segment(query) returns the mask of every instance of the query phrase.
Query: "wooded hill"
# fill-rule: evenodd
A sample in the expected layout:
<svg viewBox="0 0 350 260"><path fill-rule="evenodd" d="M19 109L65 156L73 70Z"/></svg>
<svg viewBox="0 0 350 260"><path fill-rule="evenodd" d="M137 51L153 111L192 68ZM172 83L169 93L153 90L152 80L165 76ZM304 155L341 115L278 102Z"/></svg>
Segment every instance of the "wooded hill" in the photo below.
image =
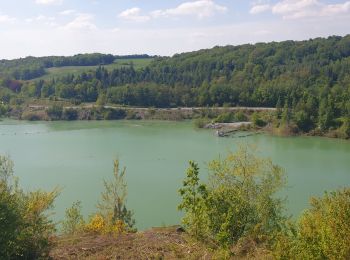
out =
<svg viewBox="0 0 350 260"><path fill-rule="evenodd" d="M0 83L0 99L4 102L22 102L17 98L36 97L42 98L55 97L82 102L114 103L124 105L166 107L189 106L255 106L284 108L286 121L293 120L304 132L317 127L323 129L340 127L350 114L350 34L344 37L334 36L303 41L291 41L250 44L238 46L215 47L211 49L203 50L166 57L155 58L148 66L136 70L132 65L108 71L103 65L114 61L114 55L95 54L62 58L63 57L30 58L3 62L0 71L3 79ZM28 82L17 80L29 78L25 76L18 76L16 71L37 66L39 62L41 67L76 65L101 64L96 70L82 73L78 75L68 75L45 81L41 80ZM10 73L3 73L12 69L16 72ZM35 76L30 74L30 79Z"/></svg>

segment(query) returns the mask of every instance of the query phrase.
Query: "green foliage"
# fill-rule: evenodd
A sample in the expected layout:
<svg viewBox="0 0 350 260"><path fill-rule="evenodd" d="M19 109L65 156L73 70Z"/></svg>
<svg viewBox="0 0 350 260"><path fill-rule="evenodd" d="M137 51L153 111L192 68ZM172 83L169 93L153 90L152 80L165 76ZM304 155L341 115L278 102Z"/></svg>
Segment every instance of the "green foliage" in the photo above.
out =
<svg viewBox="0 0 350 260"><path fill-rule="evenodd" d="M224 159L215 160L209 163L209 180L206 185L200 184L199 176L199 170L197 164L190 162L190 167L187 172L187 176L180 191L182 198L182 202L179 207L185 211L185 216L183 220L186 228L196 237L205 237L216 240L222 247L227 247L241 240L249 237L258 243L261 242L272 243L273 235L281 230L286 220L282 213L282 200L276 198L276 193L285 185L285 179L283 171L279 166L275 165L269 160L256 157L253 149L246 147L240 147L236 153L231 153Z"/></svg>
<svg viewBox="0 0 350 260"><path fill-rule="evenodd" d="M199 170L198 166L195 162L191 161L189 163L190 165L186 173L186 177L183 183L183 187L179 191L181 198L182 196L182 201L179 205L177 209L185 211L185 215L182 222L187 229L189 233L193 235L197 239L203 238L206 234L207 229L205 200L207 195L206 186L199 183Z"/></svg>
<svg viewBox="0 0 350 260"><path fill-rule="evenodd" d="M196 128L203 128L211 121L207 118L198 118L194 120L194 124Z"/></svg>
<svg viewBox="0 0 350 260"><path fill-rule="evenodd" d="M126 117L126 113L125 110L121 109L115 109L109 108L111 109L104 109L103 112L103 116L105 120L113 120L124 119Z"/></svg>
<svg viewBox="0 0 350 260"><path fill-rule="evenodd" d="M61 119L63 111L63 107L59 105L52 105L54 106L50 106L47 110L47 114L50 118L52 120L57 120Z"/></svg>
<svg viewBox="0 0 350 260"><path fill-rule="evenodd" d="M268 240L272 234L281 228L281 224L284 220L282 213L282 201L274 196L285 184L285 180L283 170L278 166L273 164L270 160L257 158L252 148L240 147L236 153L231 153L223 160L214 160L209 165L210 174L209 176L207 205L210 229L217 240L226 245L236 242L243 237L251 237L256 241L261 241Z"/></svg>
<svg viewBox="0 0 350 260"><path fill-rule="evenodd" d="M78 111L75 109L71 108L67 108L63 110L62 119L70 121L72 120L76 120L78 117Z"/></svg>
<svg viewBox="0 0 350 260"><path fill-rule="evenodd" d="M261 117L260 113L256 112L254 112L251 116L251 120L254 126L259 127L263 127L267 124Z"/></svg>
<svg viewBox="0 0 350 260"><path fill-rule="evenodd" d="M343 122L341 127L340 130L341 133L343 138L349 139L350 137L350 117L347 117L343 119Z"/></svg>
<svg viewBox="0 0 350 260"><path fill-rule="evenodd" d="M238 111L237 114L236 112L234 116L235 120L235 121L239 122L243 122L247 121L247 117L244 113L243 111Z"/></svg>
<svg viewBox="0 0 350 260"><path fill-rule="evenodd" d="M305 211L297 223L296 227L292 228L293 231L279 237L278 247L275 251L276 258L293 259L350 259L350 242L349 238L350 228L350 189L339 190L335 192L327 193L321 198L311 198L311 208Z"/></svg>
<svg viewBox="0 0 350 260"><path fill-rule="evenodd" d="M62 223L62 229L63 233L73 235L78 233L82 231L85 225L85 223L81 210L82 208L80 200L73 203L73 204L70 208L66 209L65 214L65 219Z"/></svg>
<svg viewBox="0 0 350 260"><path fill-rule="evenodd" d="M25 194L23 202L22 202L25 206L22 213L23 227L19 234L19 243L22 253L25 257L23 258L36 259L43 255L47 255L52 244L51 238L56 230L55 225L46 212L52 209L54 201L59 194L59 190L55 188L52 192L47 192L39 190Z"/></svg>
<svg viewBox="0 0 350 260"><path fill-rule="evenodd" d="M1 232L0 241L0 259L37 259L41 257L47 256L51 245L50 237L55 233L55 226L47 213L48 210L52 209L53 202L59 193L58 189L48 192L38 190L33 192L23 192L18 186L16 178L13 175L13 162L7 157L0 156L0 228Z"/></svg>
<svg viewBox="0 0 350 260"><path fill-rule="evenodd" d="M2 105L2 101L0 101L0 117L5 116L7 113L9 109L7 105L3 104Z"/></svg>
<svg viewBox="0 0 350 260"><path fill-rule="evenodd" d="M334 105L331 97L327 97L329 98L323 98L321 101L319 108L319 118L318 125L320 130L323 131L327 130L328 129L333 125L334 115Z"/></svg>
<svg viewBox="0 0 350 260"><path fill-rule="evenodd" d="M17 197L9 191L7 186L5 182L1 181L0 184L0 228L1 232L0 241L0 259L7 259L16 256L18 251L17 252L17 247L19 243L17 231L18 227L22 224L22 220L20 216L21 212L20 213L19 203Z"/></svg>
<svg viewBox="0 0 350 260"><path fill-rule="evenodd" d="M47 97L60 98L84 102L96 102L100 105L110 103L122 105L147 107L218 106L277 107L275 125L286 131L297 126L303 132L326 134L340 128L336 123L341 118L348 117L350 112L350 78L348 74L350 61L350 35L342 37L334 36L326 38L319 38L306 41L291 41L264 43L249 45L219 47L155 59L146 56L118 57L111 55L96 54L78 55L71 57L46 57L40 58L28 57L24 59L8 61L4 60L0 65L0 100L17 106L30 97ZM21 81L48 73L48 75L36 81ZM223 116L217 120L223 122L238 119ZM255 120L258 127L263 126L266 122ZM81 65L84 67L61 67L68 65Z"/></svg>
<svg viewBox="0 0 350 260"><path fill-rule="evenodd" d="M313 123L310 117L307 112L303 111L297 111L299 112L295 113L294 118L295 122L299 129L305 132L307 132L313 128Z"/></svg>
<svg viewBox="0 0 350 260"><path fill-rule="evenodd" d="M288 126L291 120L291 109L289 107L288 100L286 100L283 110L282 115L282 119L281 117L282 124Z"/></svg>
<svg viewBox="0 0 350 260"><path fill-rule="evenodd" d="M114 160L114 169L113 180L104 180L104 186L105 190L101 194L101 199L98 204L99 213L102 217L104 221L104 225L108 228L110 227L112 229L116 222L120 222L124 224L129 231L134 231L135 220L133 218L133 212L126 208L127 192L127 186L125 178L126 168L120 169L118 160Z"/></svg>
<svg viewBox="0 0 350 260"><path fill-rule="evenodd" d="M234 121L235 121L235 114L231 112L227 112L220 114L215 120L214 118L214 122L217 123L230 123Z"/></svg>

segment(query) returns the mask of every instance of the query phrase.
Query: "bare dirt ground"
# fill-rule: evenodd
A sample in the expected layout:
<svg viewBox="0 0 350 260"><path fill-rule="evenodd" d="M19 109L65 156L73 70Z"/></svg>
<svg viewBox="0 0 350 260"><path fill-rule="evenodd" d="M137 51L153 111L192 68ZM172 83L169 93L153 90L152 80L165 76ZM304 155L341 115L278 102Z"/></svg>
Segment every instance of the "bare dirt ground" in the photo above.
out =
<svg viewBox="0 0 350 260"><path fill-rule="evenodd" d="M122 234L117 236L100 235L86 234L78 236L64 237L59 237L54 248L50 253L51 259L140 259L213 259L210 251L201 244L190 239L190 237L185 233L177 230L177 227L168 227L166 228L155 228L142 232L126 234Z"/></svg>

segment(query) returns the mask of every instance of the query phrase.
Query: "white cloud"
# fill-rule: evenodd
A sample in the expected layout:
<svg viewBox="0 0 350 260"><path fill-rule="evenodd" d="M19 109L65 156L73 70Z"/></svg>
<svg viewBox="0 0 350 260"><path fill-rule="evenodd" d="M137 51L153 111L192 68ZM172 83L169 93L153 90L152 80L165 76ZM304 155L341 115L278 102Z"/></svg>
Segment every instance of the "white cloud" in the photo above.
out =
<svg viewBox="0 0 350 260"><path fill-rule="evenodd" d="M258 14L264 12L265 12L271 9L271 6L268 4L256 4L258 5L253 5L251 9L250 10L250 14Z"/></svg>
<svg viewBox="0 0 350 260"><path fill-rule="evenodd" d="M82 30L84 31L89 30L93 30L97 29L97 27L94 23L94 16L90 14L83 13L79 13L75 18L74 20L65 25L66 26L61 27L61 29L70 30Z"/></svg>
<svg viewBox="0 0 350 260"><path fill-rule="evenodd" d="M70 9L69 10L65 10L59 13L60 15L69 16L67 15L72 15L77 13L76 10Z"/></svg>
<svg viewBox="0 0 350 260"><path fill-rule="evenodd" d="M61 5L63 2L63 0L37 0L35 1L37 4L48 5Z"/></svg>
<svg viewBox="0 0 350 260"><path fill-rule="evenodd" d="M327 5L322 8L322 14L325 16L335 15L339 14L350 13L350 1L348 1L342 4L331 4Z"/></svg>
<svg viewBox="0 0 350 260"><path fill-rule="evenodd" d="M50 26L55 26L58 24L55 22L56 18L55 17L51 17L43 15L38 15L38 16L33 18L29 18L25 19L25 22L30 23L32 23L36 22L42 24Z"/></svg>
<svg viewBox="0 0 350 260"><path fill-rule="evenodd" d="M118 16L123 19L136 22L145 22L151 19L150 18L150 17L145 15L141 15L141 9L137 7L136 7L125 10L118 15Z"/></svg>
<svg viewBox="0 0 350 260"><path fill-rule="evenodd" d="M339 4L327 4L329 0L305 1L298 0L290 1L267 1L257 1L253 5L264 5L270 4L270 14L274 13L277 17L289 17L289 19L271 19L243 22L237 21L225 25L221 24L216 26L208 26L207 24L189 23L173 26L165 20L159 27L160 21L155 22L152 26L137 24L138 26L123 27L123 23L119 24L109 24L110 28L98 26L93 15L76 12L64 17L57 15L55 20L47 14L31 17L26 20L33 23L27 25L21 24L21 19L17 17L18 25L15 19L0 13L1 34L0 49L0 58L11 58L32 55L36 56L57 55L70 55L78 53L95 52L121 54L144 53L163 55L171 55L175 53L189 51L221 45L288 40L300 40L318 37L326 37L330 35L345 35L349 33L350 16L349 5L350 0L344 0ZM184 17L183 15L191 15L195 18L200 16L194 11L179 12L181 5L167 10L179 10L171 12L164 9L159 11L159 15L164 18L164 11L167 17ZM152 15L142 10L138 10L124 13L128 17L146 16L150 19L154 19ZM302 19L291 19L293 15L302 15L303 10L305 17L313 17L306 22ZM45 22L59 22L64 24L53 26L45 26ZM189 3L204 2L196 0L182 0ZM221 9L221 11L215 11L209 15L219 14L227 9ZM15 21L13 27L2 22ZM197 8L199 12L203 9ZM140 21L140 17L135 19Z"/></svg>
<svg viewBox="0 0 350 260"><path fill-rule="evenodd" d="M35 18L37 21L54 21L55 19L55 17L49 17L42 15L40 15Z"/></svg>
<svg viewBox="0 0 350 260"><path fill-rule="evenodd" d="M323 3L318 0L283 0L274 5L271 12L277 15L281 15L285 19L295 19L311 17L318 17L333 16L345 14L350 14L350 0L344 3L336 4L327 4Z"/></svg>
<svg viewBox="0 0 350 260"><path fill-rule="evenodd" d="M119 32L122 30L118 27L116 27L111 29L110 28L110 32L115 33Z"/></svg>
<svg viewBox="0 0 350 260"><path fill-rule="evenodd" d="M315 11L316 13L318 8L319 9L321 5L318 1L319 0L284 0L273 6L272 11L275 14L281 15L285 18L297 18L306 16L315 15Z"/></svg>
<svg viewBox="0 0 350 260"><path fill-rule="evenodd" d="M1 30L0 57L5 58L26 57L24 56L70 55L81 53L99 52L104 53L123 54L144 53L162 55L170 55L181 52L190 51L221 45L232 44L236 45L246 43L265 42L287 40L302 40L317 37L326 37L330 35L345 35L349 33L348 25L350 21L349 17L337 16L331 19L324 17L317 19L311 19L307 22L300 20L282 20L278 22L273 21L237 23L230 25L208 26L190 26L179 28L135 28L131 29L122 28L118 29L112 27L108 29L100 28L86 32L85 27L80 30L67 30L57 27L30 26L26 29L23 25L16 28L7 26Z"/></svg>
<svg viewBox="0 0 350 260"><path fill-rule="evenodd" d="M223 13L227 11L227 7L216 4L214 1L210 0L196 0L198 1L186 2L181 4L175 8L163 10L157 10L151 13L153 17L157 17L166 16L164 17L173 16L197 16L199 19L212 16L217 13Z"/></svg>
<svg viewBox="0 0 350 260"><path fill-rule="evenodd" d="M17 20L16 19L16 18L8 16L9 15L4 15L0 14L0 23L11 23Z"/></svg>

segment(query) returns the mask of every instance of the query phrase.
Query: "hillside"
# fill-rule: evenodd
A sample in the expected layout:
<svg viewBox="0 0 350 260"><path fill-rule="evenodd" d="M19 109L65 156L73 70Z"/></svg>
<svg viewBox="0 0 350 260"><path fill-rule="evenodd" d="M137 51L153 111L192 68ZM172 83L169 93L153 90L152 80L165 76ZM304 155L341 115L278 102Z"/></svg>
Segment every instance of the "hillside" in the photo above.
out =
<svg viewBox="0 0 350 260"><path fill-rule="evenodd" d="M291 122L294 128L306 132L317 129L322 132L341 128L345 136L350 136L350 75L350 34L344 37L334 36L303 41L291 41L263 43L221 47L174 55L173 57L156 57L151 61L149 56L127 58L142 58L137 62L133 59L134 66L125 66L125 60L113 63L111 55L95 54L80 56L67 57L62 60L56 57L48 59L52 62L45 66L44 74L48 72L41 80L27 81L19 80L17 76L9 77L4 71L4 64L0 69L0 75L4 75L0 81L0 100L6 104L20 104L27 98L39 98L61 99L75 103L92 102L147 107L232 106L259 107L278 107L277 119L289 126ZM4 62L26 71L39 62L47 62L47 58L30 58ZM93 67L75 67L83 62ZM71 68L63 65L76 65ZM12 68L7 64L5 68Z"/></svg>

